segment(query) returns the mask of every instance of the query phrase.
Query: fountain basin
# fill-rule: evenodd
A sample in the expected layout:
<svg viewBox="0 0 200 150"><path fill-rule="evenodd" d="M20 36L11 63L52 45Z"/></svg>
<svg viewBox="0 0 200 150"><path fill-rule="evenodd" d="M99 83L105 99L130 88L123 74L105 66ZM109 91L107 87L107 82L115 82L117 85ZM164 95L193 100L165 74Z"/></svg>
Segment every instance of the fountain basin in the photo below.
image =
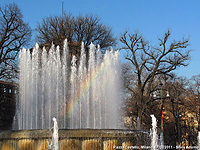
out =
<svg viewBox="0 0 200 150"><path fill-rule="evenodd" d="M63 130L59 130L59 150L101 150L124 149L129 148L134 146L145 145L149 145L150 141L149 133L147 132L131 130L101 129L73 129L71 130L65 129ZM32 130L10 131L5 131L0 134L0 149L5 150L46 150L51 147L47 146L51 144L52 135L52 131L43 129L44 130Z"/></svg>

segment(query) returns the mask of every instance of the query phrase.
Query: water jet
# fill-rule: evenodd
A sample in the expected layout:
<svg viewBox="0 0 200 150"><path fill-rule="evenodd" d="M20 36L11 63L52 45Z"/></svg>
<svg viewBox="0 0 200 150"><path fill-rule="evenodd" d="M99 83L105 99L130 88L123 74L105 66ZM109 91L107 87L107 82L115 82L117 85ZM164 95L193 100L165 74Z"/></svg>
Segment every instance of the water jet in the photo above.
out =
<svg viewBox="0 0 200 150"><path fill-rule="evenodd" d="M102 149L109 150L116 146L124 146L137 145L138 140L144 139L141 143L147 143L149 135L144 132L124 129L122 121L120 123L121 117L120 107L121 105L121 78L119 55L118 51L109 50L102 54L99 46L96 48L92 43L89 48L88 59L86 55L84 44L82 44L79 60L74 56L70 56L67 42L65 40L62 53L60 47L52 45L48 52L45 48L41 49L37 43L32 52L23 48L20 52L19 60L20 76L19 88L20 95L17 104L17 110L13 126L13 131L6 131L0 134L1 148L8 147L13 150L18 149L29 149L40 150L49 149L49 146L52 141L52 133L51 129L53 125L52 118L56 117L59 129L58 136L59 149L86 149ZM72 58L69 64L70 57Z"/></svg>

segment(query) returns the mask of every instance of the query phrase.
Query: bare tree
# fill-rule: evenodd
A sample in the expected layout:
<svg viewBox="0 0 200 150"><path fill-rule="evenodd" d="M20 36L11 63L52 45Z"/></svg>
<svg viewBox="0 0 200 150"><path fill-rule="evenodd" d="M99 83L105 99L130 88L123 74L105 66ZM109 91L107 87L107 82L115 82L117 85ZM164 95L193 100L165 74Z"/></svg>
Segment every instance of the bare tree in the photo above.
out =
<svg viewBox="0 0 200 150"><path fill-rule="evenodd" d="M91 42L92 42L97 45L97 44L101 45L101 48L103 48L115 45L116 43L116 39L113 37L112 30L111 28L107 26L100 22L100 18L96 16L92 15L81 16L81 15L77 17L75 21L75 29L74 40L79 43L83 41L85 44L87 48Z"/></svg>
<svg viewBox="0 0 200 150"><path fill-rule="evenodd" d="M193 99L193 103L191 103L191 112L192 110L194 115L195 114L196 119L197 117L198 123L198 131L200 131L200 75L194 75L196 76L192 76L192 78L190 80L190 94L191 94L190 98L191 102Z"/></svg>
<svg viewBox="0 0 200 150"><path fill-rule="evenodd" d="M21 12L17 5L15 3L7 5L4 7L0 7L0 79L4 79L4 80L16 78L17 68L17 64L16 59L18 55L18 53L20 49L21 48L27 44L30 39L31 35L31 30L28 24L23 21L23 17Z"/></svg>
<svg viewBox="0 0 200 150"><path fill-rule="evenodd" d="M61 45L62 47L63 40L67 38L69 43L73 41L76 42L81 46L81 42L84 42L86 47L92 42L95 44L100 44L102 48L108 47L116 44L116 40L113 36L112 29L109 27L100 22L100 18L96 16L92 15L90 15L74 17L70 14L68 15L64 14L63 16L51 16L43 19L43 20L40 24L39 22L36 30L38 33L36 38L40 44L49 43L53 42L57 45Z"/></svg>
<svg viewBox="0 0 200 150"><path fill-rule="evenodd" d="M164 120L164 133L165 143L174 146L181 141L185 141L186 132L189 132L189 124L186 124L187 116L188 118L187 114L189 114L191 112L189 108L190 108L188 100L188 85L189 83L187 79L183 77L178 77L175 75L173 75L173 78L169 78L166 84L167 89L169 94L169 97L168 98L164 100L164 113L165 111Z"/></svg>
<svg viewBox="0 0 200 150"><path fill-rule="evenodd" d="M63 41L67 38L69 42L73 40L72 39L74 34L74 18L71 14L67 15L64 12L63 17L57 16L52 16L44 18L43 19L41 23L38 23L36 30L38 33L36 38L39 43L41 44L54 42L54 44L58 45L62 45Z"/></svg>
<svg viewBox="0 0 200 150"><path fill-rule="evenodd" d="M158 38L159 44L158 46L151 46L149 42L144 40L142 36L137 33L133 33L125 32L121 35L120 40L123 45L122 49L127 50L127 54L126 58L132 65L134 69L133 74L135 74L136 80L136 90L131 90L135 96L134 100L137 102L138 110L138 116L140 120L140 125L142 122L142 117L148 103L152 101L152 94L155 84L153 84L157 76L164 74L168 74L174 70L178 67L187 65L187 60L189 60L189 55L190 51L183 51L188 47L189 39L183 39L178 41L174 40L174 41L169 43L169 39L171 35L170 31L167 31L163 38Z"/></svg>

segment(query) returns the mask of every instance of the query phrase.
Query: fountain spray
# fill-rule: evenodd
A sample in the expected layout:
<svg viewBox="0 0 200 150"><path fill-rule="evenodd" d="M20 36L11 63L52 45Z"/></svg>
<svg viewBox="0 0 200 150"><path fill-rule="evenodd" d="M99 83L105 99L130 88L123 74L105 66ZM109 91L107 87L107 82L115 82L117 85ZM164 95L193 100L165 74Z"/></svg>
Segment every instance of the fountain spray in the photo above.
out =
<svg viewBox="0 0 200 150"><path fill-rule="evenodd" d="M44 47L42 51L37 43L32 52L23 48L20 52L19 59L20 76L19 87L19 102L17 103L16 124L16 129L20 130L39 129L47 129L51 128L52 117L56 117L60 129L82 129L86 128L97 129L116 129L120 128L119 122L120 114L119 109L121 101L121 73L119 55L119 51L110 50L102 54L100 50L100 46L97 47L93 44L90 45L89 51L86 51L82 42L80 59L77 59L74 55L70 64L69 62L71 57L66 40L65 39L63 50L58 46L52 45L48 52ZM64 53L61 55L61 51Z"/></svg>
<svg viewBox="0 0 200 150"><path fill-rule="evenodd" d="M59 150L58 137L58 126L56 118L54 116L53 121L54 125L53 126L53 133L52 138L53 150Z"/></svg>
<svg viewBox="0 0 200 150"><path fill-rule="evenodd" d="M158 141L157 128L156 130L157 125L157 121L154 115L153 114L151 115L152 119L152 130L150 131L151 139L151 150L157 150L158 146Z"/></svg>

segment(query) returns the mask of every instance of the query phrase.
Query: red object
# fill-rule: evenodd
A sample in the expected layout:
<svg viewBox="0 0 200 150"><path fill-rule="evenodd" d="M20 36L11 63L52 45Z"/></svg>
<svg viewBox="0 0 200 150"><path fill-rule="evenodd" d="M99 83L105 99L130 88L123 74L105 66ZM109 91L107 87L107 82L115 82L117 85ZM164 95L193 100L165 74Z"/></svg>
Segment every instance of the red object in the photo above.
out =
<svg viewBox="0 0 200 150"><path fill-rule="evenodd" d="M163 104L161 107L161 132L163 129Z"/></svg>

